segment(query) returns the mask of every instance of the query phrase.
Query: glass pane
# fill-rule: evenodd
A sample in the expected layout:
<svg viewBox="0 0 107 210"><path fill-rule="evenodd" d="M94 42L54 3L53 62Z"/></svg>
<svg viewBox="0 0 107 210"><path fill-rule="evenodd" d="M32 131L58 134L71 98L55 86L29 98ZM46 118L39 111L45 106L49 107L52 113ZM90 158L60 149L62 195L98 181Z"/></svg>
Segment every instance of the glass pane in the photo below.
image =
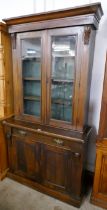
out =
<svg viewBox="0 0 107 210"><path fill-rule="evenodd" d="M41 75L40 68L41 68L40 64L41 66L40 59L33 58L31 59L30 57L29 59L23 60L23 78L30 77L32 77L40 79Z"/></svg>
<svg viewBox="0 0 107 210"><path fill-rule="evenodd" d="M22 41L22 68L23 86L23 100L24 114L34 115L38 117L40 117L41 113L40 114L41 106L41 39L39 38L27 38L23 40Z"/></svg>
<svg viewBox="0 0 107 210"><path fill-rule="evenodd" d="M40 101L36 101L34 100L35 101L31 100L24 100L24 112L25 114L34 115L39 117L40 115Z"/></svg>
<svg viewBox="0 0 107 210"><path fill-rule="evenodd" d="M31 81L27 80L25 81L24 82L24 97L27 96L36 96L40 98L41 93L41 89L40 82L36 81Z"/></svg>
<svg viewBox="0 0 107 210"><path fill-rule="evenodd" d="M51 117L54 119L66 121L70 122L71 120L72 122L72 107L73 91L75 75L75 55L76 41L76 37L74 36L53 36L52 39L52 66L51 85Z"/></svg>

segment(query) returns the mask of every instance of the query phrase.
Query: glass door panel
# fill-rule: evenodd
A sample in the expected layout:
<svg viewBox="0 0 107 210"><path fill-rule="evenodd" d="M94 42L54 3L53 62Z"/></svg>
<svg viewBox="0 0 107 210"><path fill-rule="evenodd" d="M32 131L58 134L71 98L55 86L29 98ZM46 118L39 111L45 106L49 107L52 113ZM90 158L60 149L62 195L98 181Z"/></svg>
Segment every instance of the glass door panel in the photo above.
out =
<svg viewBox="0 0 107 210"><path fill-rule="evenodd" d="M68 35L64 36L52 36L52 64L51 83L51 118L53 119L65 121L70 122L72 121L72 116L73 94L75 75L75 61L76 41L76 36L71 35Z"/></svg>
<svg viewBox="0 0 107 210"><path fill-rule="evenodd" d="M25 38L27 39L23 39L21 44L22 48L22 70L23 88L23 110L24 114L33 115L39 117L41 116L41 38Z"/></svg>

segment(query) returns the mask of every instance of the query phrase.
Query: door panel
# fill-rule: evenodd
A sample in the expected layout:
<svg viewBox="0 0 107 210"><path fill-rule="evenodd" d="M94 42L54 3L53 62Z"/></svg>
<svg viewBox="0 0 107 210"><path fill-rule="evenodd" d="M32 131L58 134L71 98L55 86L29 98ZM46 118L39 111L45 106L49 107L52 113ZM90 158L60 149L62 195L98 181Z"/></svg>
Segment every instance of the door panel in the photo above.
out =
<svg viewBox="0 0 107 210"><path fill-rule="evenodd" d="M16 137L13 137L12 140L12 157L14 161L13 162L13 171L14 173L31 179L31 180L35 180L39 182L41 178L40 177L40 147L39 143L34 142L30 141L30 143Z"/></svg>
<svg viewBox="0 0 107 210"><path fill-rule="evenodd" d="M42 145L41 153L42 171L42 180L44 185L56 190L67 192L74 193L74 191L77 196L79 195L81 186L80 182L82 170L81 167L81 162L82 160L81 155L76 156L75 153L71 152L70 150L64 149L60 147L51 146L47 145Z"/></svg>
<svg viewBox="0 0 107 210"><path fill-rule="evenodd" d="M107 154L103 154L102 156L101 165L101 172L99 186L99 192L102 193L107 196Z"/></svg>

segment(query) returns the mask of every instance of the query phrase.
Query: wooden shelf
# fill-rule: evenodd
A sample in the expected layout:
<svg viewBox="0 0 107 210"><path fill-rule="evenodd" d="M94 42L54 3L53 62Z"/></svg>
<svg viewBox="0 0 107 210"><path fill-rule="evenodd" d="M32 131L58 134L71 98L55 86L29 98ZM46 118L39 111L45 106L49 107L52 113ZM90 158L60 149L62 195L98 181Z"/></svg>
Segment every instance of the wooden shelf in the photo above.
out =
<svg viewBox="0 0 107 210"><path fill-rule="evenodd" d="M40 97L38 96L24 96L24 100L31 100L40 101Z"/></svg>
<svg viewBox="0 0 107 210"><path fill-rule="evenodd" d="M41 58L42 57L38 57L30 56L32 57L28 56L29 57L25 56L27 57L22 57L22 61L31 60L36 60L36 59L40 60Z"/></svg>
<svg viewBox="0 0 107 210"><path fill-rule="evenodd" d="M41 81L41 78L31 77L24 77L23 80L24 80L37 81Z"/></svg>
<svg viewBox="0 0 107 210"><path fill-rule="evenodd" d="M66 79L67 80L63 79L56 79L52 78L52 82L57 83L74 83L74 80L70 80Z"/></svg>
<svg viewBox="0 0 107 210"><path fill-rule="evenodd" d="M71 106L71 98L70 100L64 99L52 99L52 103L54 104L58 104L67 106ZM63 100L64 100L64 101L63 102Z"/></svg>
<svg viewBox="0 0 107 210"><path fill-rule="evenodd" d="M68 55L55 55L53 52L52 56L55 58L58 58L56 57L61 58L70 58L74 59L75 58L75 54L74 56Z"/></svg>

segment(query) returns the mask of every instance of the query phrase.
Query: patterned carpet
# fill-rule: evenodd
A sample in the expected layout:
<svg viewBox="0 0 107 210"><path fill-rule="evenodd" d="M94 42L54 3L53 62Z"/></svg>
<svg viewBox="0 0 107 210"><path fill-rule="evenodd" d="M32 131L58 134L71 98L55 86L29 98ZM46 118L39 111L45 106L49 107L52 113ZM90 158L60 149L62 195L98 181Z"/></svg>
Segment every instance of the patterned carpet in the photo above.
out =
<svg viewBox="0 0 107 210"><path fill-rule="evenodd" d="M8 178L7 178L0 182L0 210L76 210L79 208L76 208L58 200L51 197L43 194L23 185L16 182ZM88 197L84 199L84 201L79 210L103 210L103 209L93 205L89 203L89 195Z"/></svg>

